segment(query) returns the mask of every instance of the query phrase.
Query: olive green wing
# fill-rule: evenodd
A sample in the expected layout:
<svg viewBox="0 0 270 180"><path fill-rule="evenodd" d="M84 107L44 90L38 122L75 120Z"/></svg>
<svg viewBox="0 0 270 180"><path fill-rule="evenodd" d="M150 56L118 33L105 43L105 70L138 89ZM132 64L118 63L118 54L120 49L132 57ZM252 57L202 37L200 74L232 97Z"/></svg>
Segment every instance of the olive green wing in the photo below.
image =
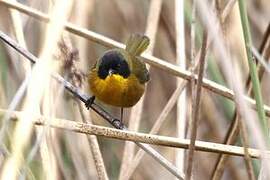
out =
<svg viewBox="0 0 270 180"><path fill-rule="evenodd" d="M126 51L132 56L137 56L141 55L143 51L145 51L148 46L150 42L149 38L147 36L139 34L132 34L129 38L126 44Z"/></svg>
<svg viewBox="0 0 270 180"><path fill-rule="evenodd" d="M133 66L133 72L138 79L139 79L140 83L145 83L150 80L150 77L148 69L146 68L146 64L140 59L138 57L134 57L132 62Z"/></svg>
<svg viewBox="0 0 270 180"><path fill-rule="evenodd" d="M134 73L141 83L145 83L145 82L149 81L149 73L144 62L137 56L139 56L141 55L143 51L145 51L148 46L150 42L149 38L147 36L139 34L132 34L129 38L126 45L126 50L128 53L130 57L129 59L131 60L132 68L132 72Z"/></svg>

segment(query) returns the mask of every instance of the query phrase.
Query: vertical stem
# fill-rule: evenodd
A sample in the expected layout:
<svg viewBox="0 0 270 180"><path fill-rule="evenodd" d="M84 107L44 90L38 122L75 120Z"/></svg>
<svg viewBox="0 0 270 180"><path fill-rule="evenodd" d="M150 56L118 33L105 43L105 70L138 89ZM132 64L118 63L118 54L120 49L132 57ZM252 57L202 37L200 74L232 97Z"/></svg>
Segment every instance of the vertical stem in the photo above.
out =
<svg viewBox="0 0 270 180"><path fill-rule="evenodd" d="M184 1L182 0L175 0L175 16L176 38L176 59L177 63L181 68L186 69L186 65L185 46L185 39L184 8ZM187 103L186 90L184 89L180 96L179 96L177 104L177 126L176 124L177 130L177 136L180 138L185 138L186 127L187 117ZM175 159L176 163L176 166L183 174L184 170L184 152L186 152L182 149L176 149L176 155ZM181 83L182 81L178 79L177 80L177 84Z"/></svg>
<svg viewBox="0 0 270 180"><path fill-rule="evenodd" d="M158 26L161 9L163 0L151 0L147 19L147 23L146 27L145 34L149 37L150 41L149 47L147 48L146 53L151 54L153 53ZM129 121L129 130L136 131L138 130L140 123L142 115L145 96L143 95L138 103L132 108ZM121 165L119 177L119 180L123 179L124 175L131 163L133 158L134 158L135 147L134 143L128 142L126 142L125 145L122 162ZM148 70L150 70L150 66L147 65Z"/></svg>
<svg viewBox="0 0 270 180"><path fill-rule="evenodd" d="M188 164L185 178L186 180L190 180L191 179L192 169L194 157L195 146L195 142L197 134L197 124L199 116L199 109L201 93L203 75L204 71L205 61L206 54L207 40L207 35L206 31L204 31L203 38L202 46L202 50L200 56L200 61L199 72L198 76L196 92L195 101L194 105L192 107L192 114L191 131L191 138L190 142L188 160Z"/></svg>
<svg viewBox="0 0 270 180"><path fill-rule="evenodd" d="M260 85L258 75L257 76L256 64L253 58L251 49L252 45L252 42L250 33L248 20L245 0L238 0L239 4L239 8L242 26L245 43L246 52L248 59L248 63L250 71L252 84L253 88L253 92L255 97L257 110L258 116L260 120L261 124L261 127L265 136L269 135L268 134L268 123L266 122L265 113L263 106L263 102L262 98Z"/></svg>

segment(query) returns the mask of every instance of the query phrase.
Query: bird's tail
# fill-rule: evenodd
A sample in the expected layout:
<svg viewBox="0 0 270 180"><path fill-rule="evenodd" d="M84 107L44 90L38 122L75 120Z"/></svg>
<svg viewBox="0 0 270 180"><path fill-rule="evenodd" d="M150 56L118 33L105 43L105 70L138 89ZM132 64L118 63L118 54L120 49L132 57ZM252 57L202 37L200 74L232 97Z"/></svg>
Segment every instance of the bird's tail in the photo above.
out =
<svg viewBox="0 0 270 180"><path fill-rule="evenodd" d="M132 55L137 56L141 55L143 51L145 51L148 46L150 42L149 38L147 36L139 34L132 34L129 38L126 45L126 51L127 51Z"/></svg>

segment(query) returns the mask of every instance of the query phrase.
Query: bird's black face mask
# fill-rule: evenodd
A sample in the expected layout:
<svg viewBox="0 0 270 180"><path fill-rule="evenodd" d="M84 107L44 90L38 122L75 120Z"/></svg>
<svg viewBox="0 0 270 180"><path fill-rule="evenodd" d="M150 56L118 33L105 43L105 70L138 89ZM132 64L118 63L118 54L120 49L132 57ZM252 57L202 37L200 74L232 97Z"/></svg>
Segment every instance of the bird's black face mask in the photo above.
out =
<svg viewBox="0 0 270 180"><path fill-rule="evenodd" d="M121 75L122 77L127 78L130 74L130 70L127 62L125 61L123 56L118 52L114 50L113 51L109 51L107 52L101 57L98 68L98 75L101 79L105 79L108 75L117 74Z"/></svg>

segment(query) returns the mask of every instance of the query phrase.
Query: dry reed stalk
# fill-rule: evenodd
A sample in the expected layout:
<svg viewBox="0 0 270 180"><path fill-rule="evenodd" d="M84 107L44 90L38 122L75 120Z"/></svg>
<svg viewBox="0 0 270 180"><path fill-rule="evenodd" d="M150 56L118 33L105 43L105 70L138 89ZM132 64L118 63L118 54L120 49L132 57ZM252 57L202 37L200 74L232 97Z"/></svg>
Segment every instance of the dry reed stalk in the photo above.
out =
<svg viewBox="0 0 270 180"><path fill-rule="evenodd" d="M258 53L264 56L262 57L266 57L264 58L269 61L270 55L270 23L269 23L264 33L261 44L259 48L259 52ZM265 68L262 67L262 64L261 66L259 62L258 67L258 71L259 77L261 80L263 76L265 71Z"/></svg>
<svg viewBox="0 0 270 180"><path fill-rule="evenodd" d="M19 44L23 47L27 49L26 46L22 25L22 21L20 15L18 11L14 9L8 9L11 16L11 20L12 28L10 31L11 31L16 34L15 35L15 36ZM27 72L31 69L30 64L30 62L24 61L23 60L22 67L18 67L18 64L13 62L14 65L17 72L20 77L27 78L26 76ZM12 102L10 103L9 108L10 110L14 110L20 100L22 96L22 95L18 90L17 94L14 97ZM7 133L6 130L8 126L8 115L3 119L3 123L1 128L0 137L0 141L2 141L4 137L4 133ZM4 89L1 88L1 92L4 92ZM5 98L6 97L2 97L3 103ZM24 57L19 55L20 58L24 58ZM13 61L14 58L13 57L11 61ZM17 2L14 0L13 0L13 2Z"/></svg>
<svg viewBox="0 0 270 180"><path fill-rule="evenodd" d="M7 101L6 100L6 95L3 87L5 86L0 86L0 103L1 107L5 107L7 105L5 105ZM1 85L4 84L2 80L1 74L0 76L1 80L0 78L0 83Z"/></svg>
<svg viewBox="0 0 270 180"><path fill-rule="evenodd" d="M192 170L193 162L194 158L195 144L197 133L197 127L199 115L199 111L201 95L201 88L204 71L205 65L207 41L208 36L206 32L207 31L204 31L203 36L203 40L202 45L200 58L199 65L199 72L197 86L196 85L195 101L193 105L192 106L192 116L193 118L191 122L191 140L189 148L189 152L187 166L186 174L185 178L186 180L190 180L192 177Z"/></svg>
<svg viewBox="0 0 270 180"><path fill-rule="evenodd" d="M42 166L47 179L58 179L61 174L61 170L64 175L64 177L68 177L67 172L64 168L63 161L58 156L61 151L59 140L59 135L57 135L56 131L46 126L43 127L36 128L37 135L40 135L40 142L35 144L35 146L31 146L33 150L36 146L40 148L40 153ZM41 107L40 106L41 111L40 113L45 116L53 118L55 114L57 107L62 107L63 105L59 103L59 99L57 98L63 91L63 89L57 90L56 84L51 82L52 78L50 80L44 89L43 97L40 103ZM51 49L50 55L51 61L56 61L53 57L59 50L58 46L53 49ZM54 12L54 2L52 1L48 3L48 7L49 14ZM46 30L42 30L41 34L47 34ZM59 64L53 66L58 68ZM60 32L58 36L61 36ZM50 38L49 36L44 38ZM49 40L44 40L47 41Z"/></svg>
<svg viewBox="0 0 270 180"><path fill-rule="evenodd" d="M22 22L21 17L18 11L14 9L9 9L11 15L12 21L13 29L15 33L15 36L19 44L26 49L27 49L25 40L23 30L23 26ZM31 69L31 64L27 61L23 61L21 65L22 65L22 77L25 77L27 72ZM16 2L16 0L11 0L9 1L13 2L11 1ZM24 57L19 57L22 58Z"/></svg>
<svg viewBox="0 0 270 180"><path fill-rule="evenodd" d="M197 80L198 77L189 71L183 70L177 66L167 62L166 61L148 54L143 54L142 57L147 63L160 69L163 70L172 75L183 78L190 81L192 79ZM65 26L66 30L77 35L100 44L109 48L117 47L118 48L125 48L124 44L120 43L102 35L76 26L70 23L66 23ZM224 86L214 82L205 78L203 80L202 86L207 89L215 93L225 97L231 100L235 100L235 95L232 90ZM16 9L31 16L43 21L48 22L50 18L45 14L41 12L20 4L21 3L11 3L4 0L0 0L2 4ZM256 109L255 104L255 100L247 96L244 96L245 101L249 103L252 108ZM270 115L270 107L264 104L264 109L268 118Z"/></svg>
<svg viewBox="0 0 270 180"><path fill-rule="evenodd" d="M151 147L147 145L141 143L135 142L137 145L145 151L156 160L165 168L178 178L181 178L181 176L177 171L173 164L170 162L160 154ZM66 90L67 90L82 101L82 102L87 103L87 101L90 97L88 95L84 94L77 88L70 83L63 79L60 75L56 74L52 74L53 78L64 86ZM126 130L126 127L117 119L112 116L101 107L94 102L90 107L93 110L97 113L107 121L113 126L118 129ZM15 49L21 54L25 56L28 59L34 64L37 60L37 58L32 54L21 47L13 40L3 33L0 33L1 35L1 40L8 44Z"/></svg>
<svg viewBox="0 0 270 180"><path fill-rule="evenodd" d="M201 109L202 112L208 112L206 113L202 113L203 115L203 116L207 122L207 124L209 127L209 132L211 135L209 136L214 138L213 141L219 141L223 136L223 127L226 127L226 123L225 125L226 120L222 113L221 113L216 105L213 97L209 93L205 92L203 92ZM221 120L217 122L216 119L220 119Z"/></svg>
<svg viewBox="0 0 270 180"><path fill-rule="evenodd" d="M231 144L231 143L236 141L237 135L239 131L239 119L237 118L233 118L236 119L232 122L231 122L230 126L226 135L224 144ZM227 156L222 154L222 155L219 156L217 161L214 167L213 174L212 172L211 179L214 180L220 179L221 175L222 176L224 168L225 168L225 163L226 163L228 158Z"/></svg>
<svg viewBox="0 0 270 180"><path fill-rule="evenodd" d="M254 56L258 61L260 64L258 66L260 65L260 67L262 66L263 68L259 68L261 69L259 70L264 69L264 72L266 69L266 72L270 73L270 68L269 64L266 59L268 59L263 57L262 56L258 51L258 50L253 47L252 48L252 52Z"/></svg>
<svg viewBox="0 0 270 180"><path fill-rule="evenodd" d="M224 136L224 127L226 127L226 120L224 116L220 111L219 107L217 106L216 105L214 100L212 96L206 92L205 91L203 97L202 101L201 110L203 113L203 120L206 121L208 127L206 135L205 133L199 134L203 136L202 138L206 137L211 137L211 141L218 142L222 141L222 140ZM211 166L209 166L208 162L215 162L216 160L216 155L215 158L210 159L204 156L207 156L203 153L200 153L202 154L195 157L198 158L204 158L205 162L203 162L203 159L199 159L196 161L199 165L197 166L199 171L201 172L207 172L206 179L210 179L212 171L214 164L211 164ZM232 161L229 161L226 167L227 167L230 175L231 180L232 179L242 179L238 177L243 177L241 173L239 173L239 165ZM199 176L199 172L198 173L198 177ZM216 120L219 119L218 121Z"/></svg>
<svg viewBox="0 0 270 180"><path fill-rule="evenodd" d="M86 179L91 178L90 174L93 170L92 169L92 165L90 159L91 155L92 155L96 169L98 179L102 180L104 179L108 179L108 177L103 160L97 140L96 136L89 136L89 138L86 136L74 136L67 133L68 138L66 139L68 146L71 151L71 157L74 163L75 168L79 178L82 179ZM71 74L75 71L79 71L77 66L79 65L78 59L74 53L76 51L72 44L71 40L68 34L63 33L62 37L62 41L60 45L66 53L71 55L65 56L62 51L62 56L61 58L64 62L64 64L72 61L73 65L69 67L64 68L64 71ZM79 107L75 110L81 118L79 118L80 122L82 121L85 123L92 123L88 113L88 116L86 110L79 102L75 104ZM76 80L70 78L73 84L80 84L80 82L76 82ZM80 147L79 150L84 152L82 154L78 154L78 148L76 147ZM84 161L86 158L88 163L84 166ZM74 142L78 143L78 146L74 146ZM64 104L60 106L60 107L64 107Z"/></svg>
<svg viewBox="0 0 270 180"><path fill-rule="evenodd" d="M59 138L56 138L52 144L51 141L49 141L50 145L53 150L53 155L55 158L57 167L59 171L58 173L64 176L63 177L63 178L68 180L72 180L72 176L71 178L72 173L66 168L62 158L62 153L61 149L59 145ZM44 146L45 148L41 148L40 151L46 151L45 153L49 150L45 149L49 146ZM47 164L53 163L51 162L47 162ZM53 120L50 118L48 118L48 120ZM48 160L46 159L44 158L44 160ZM45 126L48 127L48 125ZM45 137L44 139L46 140ZM51 167L54 168L56 167Z"/></svg>
<svg viewBox="0 0 270 180"><path fill-rule="evenodd" d="M158 28L159 19L161 10L162 2L162 0L151 0L147 20L146 30L145 31L145 35L149 37L150 41L150 44L146 51L146 53L152 54L154 49L156 33ZM138 131L140 123L143 113L143 108L145 97L145 95L143 95L137 104L133 107L132 108L129 120L129 124L128 126L129 130L136 131ZM119 177L120 180L125 179L123 177L132 162L133 157L134 159L135 144L130 142L126 142L125 145L121 167ZM150 70L150 66L148 64L147 66L148 70Z"/></svg>
<svg viewBox="0 0 270 180"><path fill-rule="evenodd" d="M159 116L154 125L149 133L150 134L156 134L165 120L167 120L164 118L166 118L174 106L179 96L183 90L187 83L182 80L182 82L179 82L178 86L174 92ZM140 150L138 150L138 151L133 159L132 163L125 173L123 177L125 178L123 179L129 179L137 167L145 153L144 151ZM180 171L181 175L182 174L184 173Z"/></svg>
<svg viewBox="0 0 270 180"><path fill-rule="evenodd" d="M245 159L244 157L246 167L247 169L248 178L251 180L255 180L254 168L250 158L247 151L247 147L249 147L248 133L246 127L246 125L241 121L239 121L239 125L241 137L242 143L244 147L245 153ZM240 42L243 42L242 45L243 48L244 46L244 38L241 34L240 37ZM234 1L231 1L231 8L233 8ZM239 114L241 113L237 113L236 116L236 118L239 118ZM243 53L245 58L243 59L246 59L246 55L247 54ZM240 25L240 32L242 32L242 29ZM236 19L240 19L239 15L238 18ZM239 112L239 111L237 108L236 110ZM238 76L240 77L240 73ZM240 21L239 22L241 25ZM222 22L222 19L221 20ZM236 114L236 111L235 112ZM234 116L235 118L235 115Z"/></svg>
<svg viewBox="0 0 270 180"><path fill-rule="evenodd" d="M224 68L225 75L229 80L230 78L230 83L234 90L236 99L235 101L238 109L239 113L247 123L249 127L253 127L253 130L255 127L255 136L256 140L259 145L260 149L265 149L266 145L262 134L263 133L259 131L258 123L257 125L252 118L253 117L251 113L249 108L245 102L243 96L244 98L243 91L244 91L239 77L232 77L232 74L235 74L231 64L227 63L226 59L229 59L228 55L227 55L223 44L224 44L222 37L218 37L219 31L213 28L213 22L216 22L215 17L214 17L212 12L211 11L203 14L207 16L205 16L204 23L206 24L210 31L216 39L215 40L217 49L221 56L221 60L220 63L221 63L223 68ZM207 9L205 4L201 3L199 4L200 12L205 12L206 8Z"/></svg>
<svg viewBox="0 0 270 180"><path fill-rule="evenodd" d="M163 123L169 112L170 112L174 105L176 98L181 94L183 89L186 85L187 82L186 82L182 80L182 82L179 82L178 86L171 97L156 121L150 132L150 134L156 134ZM142 158L145 153L141 150L139 150L134 158L133 162L129 169L126 171L125 176L124 174L125 179L129 179L132 174L135 170L140 162ZM193 66L188 70L192 71L192 69L196 69L198 66L199 62L199 58L201 51L201 50L197 53L196 57L194 54L194 68ZM208 42L211 41L211 40L208 35L207 46L206 50L208 50L208 46L212 43ZM194 10L195 12L195 8L194 6ZM192 48L196 49L194 47ZM195 49L194 51L195 54ZM173 100L174 98L175 100Z"/></svg>
<svg viewBox="0 0 270 180"><path fill-rule="evenodd" d="M41 61L37 62L36 66L33 69L31 78L29 83L27 92L26 99L23 109L28 113L21 117L20 122L16 125L15 131L13 135L12 150L12 154L7 160L3 167L3 170L1 175L2 179L17 179L19 171L24 163L23 153L27 147L33 131L33 127L31 121L34 115L39 114L39 103L41 99L44 92L45 86L49 81L50 73L52 71L54 66L50 59L51 57L50 48L56 46L56 40L59 36L63 27L62 24L65 20L67 11L58 11L63 7L63 2L60 1L55 4L54 12L53 13L57 18L51 20L51 21L48 25L47 34L44 49L41 55ZM64 3L67 10L68 10L71 5L70 0L69 3ZM41 77L43 80L41 85L40 81Z"/></svg>
<svg viewBox="0 0 270 180"><path fill-rule="evenodd" d="M159 130L162 125L166 119L165 119L168 115L174 106L179 96L182 92L185 87L186 87L187 83L187 81L183 80L179 80L178 83L176 90L174 92L163 109L155 123L149 133L152 134L156 134ZM132 174L133 173L140 162L145 153L141 150L139 150L136 154L136 156L135 156L132 164L125 174L125 176L124 174L125 179L129 179ZM195 65L194 69L198 68L199 62L200 50L199 52L195 58ZM194 67L192 67L188 70L190 70ZM182 172L181 174L183 174Z"/></svg>
<svg viewBox="0 0 270 180"><path fill-rule="evenodd" d="M31 147L32 151L36 146L40 148L40 154L41 158L42 166L46 175L46 178L51 179L57 179L59 176L59 170L57 167L58 162L57 159L54 148L55 147L59 149L59 145L57 140L58 138L55 131L47 126L43 126L45 127L40 127L36 128L36 134L42 139L36 140L40 142ZM55 117L55 108L56 108L55 104L57 104L55 98L57 97L57 93L53 93L56 91L52 91L52 89L56 88L52 86L51 79L48 82L48 83L44 89L43 96L40 103L41 105L40 110L41 108L41 114L48 117ZM53 54L56 52L50 52Z"/></svg>
<svg viewBox="0 0 270 180"><path fill-rule="evenodd" d="M71 134L67 132L66 134L65 132L65 143L67 143L67 149L74 149L74 152L70 152L70 157L72 161L74 168L74 172L77 178L84 179L91 179L96 178L97 180L100 176L97 172L97 168L94 168L95 166L94 158L92 154L90 138L90 134L89 136L82 134L84 135L77 135L72 133L72 135L68 135ZM83 122L80 108L78 103L71 101L67 104L69 109L71 105L72 107L72 117L78 117L76 120L79 122ZM67 140L67 138L69 138L72 140ZM75 158L71 156L75 155ZM60 154L60 158L62 158ZM70 169L67 170L70 171Z"/></svg>
<svg viewBox="0 0 270 180"><path fill-rule="evenodd" d="M91 178L91 174L93 170L90 165L97 165L96 169L98 170L98 174L94 174L100 179L106 179L107 175L106 172L100 170L99 164L93 164L92 160L91 147L95 150L100 148L95 145L97 145L93 138L88 142L87 136L77 136L66 134L67 138L64 140L67 142L67 146L70 151L70 156L72 160L77 173L78 179L86 179ZM58 47L59 51L57 54L62 61L62 69L69 78L68 80L80 87L80 81L74 77L76 72L79 73L78 67L77 67L80 62L77 52L77 49L73 47L69 34L68 35L65 31L62 35L62 39L59 43ZM83 112L80 108L74 108L74 112L76 112L78 116L82 117L77 120L82 121ZM67 107L64 105L68 102L64 101L62 105L57 107L61 107L61 112L65 112ZM64 87L61 86L62 91L62 95L57 97L63 96ZM93 147L90 144L92 141ZM94 162L100 162L99 160ZM81 152L82 153L78 153L78 151ZM68 64L72 64L69 66ZM92 162L92 164L89 163ZM85 162L86 159L86 164Z"/></svg>
<svg viewBox="0 0 270 180"><path fill-rule="evenodd" d="M240 13L242 29L245 45L245 50L249 67L251 80L252 84L252 92L254 95L256 101L257 113L258 118L261 126L261 129L260 129L265 137L269 135L269 123L267 119L266 121L266 117L265 112L263 108L264 104L262 96L261 87L257 71L257 67L253 57L252 51L251 49L253 45L251 38L248 16L247 11L247 7L246 2L242 0L238 0L239 13Z"/></svg>
<svg viewBox="0 0 270 180"><path fill-rule="evenodd" d="M239 128L238 130L239 122L239 118L237 114L235 114L230 126L230 127L227 132L226 138L225 139L224 144L234 144L236 141L236 137L238 136ZM225 166L225 164L228 158L226 155L220 155L217 161L212 174L212 179L220 179L221 175L222 176ZM269 24L264 34L263 39L260 46L259 51L262 54L264 54L265 50L267 47L267 40L269 39L270 35L270 24ZM246 85L248 94L251 94L251 81L250 76L246 82ZM262 79L262 77L264 73L264 69L259 65L258 66L259 79Z"/></svg>
<svg viewBox="0 0 270 180"><path fill-rule="evenodd" d="M42 126L47 125L53 128L61 129L85 134L94 135L124 140L139 142L164 146L171 147L183 148L188 149L191 140L171 137L167 136L153 135L148 134L129 131L125 131L107 127L81 123L64 119L54 118L50 121L50 124L48 124L48 117L41 116L39 115L35 115L31 122L36 125L40 125ZM245 153L244 152L244 148L239 146L227 145L216 143L201 141L196 141L195 145L195 149L199 151L209 152L216 153L222 153L230 155L239 156L244 157ZM263 151L256 149L252 148L248 148L248 152L250 157L260 159L258 158L262 158L263 154L270 155L270 151ZM27 113L23 111L11 111L11 120L16 121L20 121L19 119ZM7 111L0 108L0 116L3 116Z"/></svg>
<svg viewBox="0 0 270 180"><path fill-rule="evenodd" d="M175 3L175 17L176 39L176 62L179 66L180 68L185 69L186 69L186 65L185 44L185 27L184 18L185 20L184 11L184 1L182 0L176 0ZM176 127L176 131L177 137L181 138L185 138L186 131L187 115L187 94L185 88L184 89L181 94L178 98L177 105L177 114ZM184 173L184 155L185 151L181 149L177 149L175 153L175 162L176 166L183 175ZM177 79L178 86L181 82L181 80Z"/></svg>
<svg viewBox="0 0 270 180"><path fill-rule="evenodd" d="M80 3L76 3L75 7L76 6L77 6L75 12L75 21L78 25L78 26L87 28L92 19L91 18L94 12L94 8L96 3L94 0L90 0L86 1L81 1ZM90 67L88 61L89 63L88 57L87 55L89 51L89 47L87 42L85 39L79 38L80 39L76 39L76 46L79 50L80 56L81 62L80 60L79 66L84 72L90 70L86 68Z"/></svg>
<svg viewBox="0 0 270 180"><path fill-rule="evenodd" d="M249 148L249 143L247 131L246 126L242 121L239 121L239 125L241 137L242 143L244 147L245 156L244 157L246 158L244 158L247 171L248 177L250 180L254 180L255 179L255 175L253 171L253 169L254 169L252 164L251 159L248 154L247 149L248 146ZM240 42L243 42L244 39L242 35L240 35L239 38L241 39ZM239 114L241 113L238 113L234 115L234 117L239 118ZM221 17L220 22L221 26L223 26L222 19ZM228 53L229 45L226 43L227 48L226 46ZM243 59L246 59L246 55L247 54L243 53L245 58ZM240 77L240 75L239 71L235 71L237 70L234 71L239 73L238 77ZM242 46L239 46L244 48L244 43L242 43ZM239 105L236 110L239 112ZM240 25L240 32L242 32L242 29ZM234 1L233 3L232 1L232 5L231 7L233 8ZM239 15L237 19L241 19L239 17ZM236 62L235 65L237 65ZM233 112L236 113L236 112L237 111ZM233 127L232 129L234 129ZM228 5L227 6L228 8ZM240 21L239 22L240 24Z"/></svg>
<svg viewBox="0 0 270 180"><path fill-rule="evenodd" d="M107 180L109 179L107 174L103 158L101 152L98 142L97 137L93 135L88 136L89 142L88 146L91 148L91 152L95 163L95 166L97 171L98 179L101 180ZM85 108L82 104L78 102L78 106L82 119L84 123L92 124L92 121L88 113ZM80 172L79 170L78 172Z"/></svg>
<svg viewBox="0 0 270 180"><path fill-rule="evenodd" d="M93 177L93 171L99 179L108 179L108 178L103 161L99 148L96 137L94 136L89 137L89 141L87 135L80 136L76 136L68 134L65 140L67 143L68 149L70 149L70 155L77 173L78 179L87 179ZM63 32L61 41L58 44L59 51L57 54L58 59L62 60L62 67L61 71L68 75L70 81L78 86L82 85L78 76L83 76L78 68L79 64L81 61L78 56L79 56L76 48L73 47L70 37L67 33ZM78 107L74 109L75 117L83 117L78 119L80 121L84 120L84 122L88 119L90 124L92 122L87 117L86 112L82 109L81 104L77 103ZM64 116L70 116L65 112L68 107L66 106L67 102L63 101L58 107L62 107L61 111L66 115ZM92 167L93 167L95 162L96 168L98 173L96 174ZM62 92L62 94L65 87L61 86ZM92 159L92 158L94 158L94 163Z"/></svg>
<svg viewBox="0 0 270 180"><path fill-rule="evenodd" d="M220 122L220 119L219 120Z"/></svg>
<svg viewBox="0 0 270 180"><path fill-rule="evenodd" d="M248 149L247 149L249 146L248 134L246 126L242 121L239 121L240 134L241 136L242 142L244 149L245 156L244 157L247 170L248 174L248 178L251 180L255 180L256 179L253 166L252 163L252 161L248 153Z"/></svg>
<svg viewBox="0 0 270 180"><path fill-rule="evenodd" d="M91 152L89 144L87 138L84 134L83 136L71 134L69 133L65 133L64 141L68 150L69 150L70 156L69 156L76 172L74 176L76 179L83 180L89 178L88 171L90 174L89 168L86 167L84 163L85 158L82 153L78 153L82 149L88 149L88 156L91 156L90 152ZM78 84L72 77L74 72L77 67L77 64L78 58L73 47L71 40L67 32L63 32L60 41L58 42L57 53L54 53L60 62L61 66L60 72L63 72L64 76L70 81L74 84ZM65 117L69 117L73 114L66 112L70 107L70 103L63 100L58 103L53 105L59 108L56 108L63 113ZM64 95L64 87L60 85L61 88L58 87L61 91L57 97L60 97ZM56 144L54 140L55 148L57 152L62 150L58 143ZM75 117L80 116L77 108L74 113ZM65 165L63 160L61 160L61 155L59 154L60 159L59 163L63 163L64 164L59 166L61 167ZM56 136L53 140L61 138ZM60 170L65 174L64 168ZM75 120L81 121L81 117ZM86 142L81 144L80 142Z"/></svg>
<svg viewBox="0 0 270 180"><path fill-rule="evenodd" d="M70 158L74 166L75 174L73 174L73 177L77 177L75 178L79 180L84 180L90 178L88 175L88 169L84 167L84 162L83 164L84 157L82 157L81 153L77 153L81 151L78 151L78 150L79 138L82 138L83 137L77 134L75 135L71 133L66 133L65 135L67 139L65 141L70 154ZM99 173L96 177L100 178ZM87 164L90 166L91 168L91 164ZM83 138L88 138L84 136ZM88 145L90 144L88 143L87 143ZM93 169L93 166L92 167Z"/></svg>
<svg viewBox="0 0 270 180"><path fill-rule="evenodd" d="M236 2L236 0L229 0L224 9L222 14L221 15L221 23L223 24L225 21L228 15L229 15L233 8Z"/></svg>
<svg viewBox="0 0 270 180"><path fill-rule="evenodd" d="M11 18L12 29L9 31L13 31L11 32L15 33L15 36L19 44L23 47L27 49L26 46L23 30L22 20L18 11L14 9L10 9L8 8ZM22 66L18 67L18 64L14 62L13 63L17 72L20 78L21 77L26 78L27 71L28 73L31 68L30 63L31 62L23 61ZM11 104L10 102L9 108L12 110L14 110L21 98L21 93L17 92L17 95L15 95L13 100ZM3 136L5 130L6 131L8 124L8 116L4 118L3 126L2 124L0 135L0 142ZM19 55L20 58L24 58L24 57ZM15 2L17 2L14 0L9 0ZM10 61L13 61L14 58L10 58L13 59ZM4 96L2 99L4 100ZM4 91L5 90L1 91L4 92Z"/></svg>
<svg viewBox="0 0 270 180"><path fill-rule="evenodd" d="M220 25L222 28L223 33L222 34L223 37L221 38L224 38L224 40L227 33L227 29L225 25L225 20L223 16L219 14L218 13L219 17ZM234 3L234 1L230 1L226 4L228 5L224 8L224 13L225 11L228 15L230 11L232 11L232 15L233 14L236 8L234 8L235 1ZM229 45L226 41L226 47L227 49L225 50L229 51ZM216 7L217 11L222 8L220 7ZM237 36L242 40L244 38L240 35L241 36ZM240 47L244 47L244 44L240 44L243 45ZM229 128L234 129L234 127L231 127ZM239 30L240 32L242 31L240 30ZM219 178L220 177L216 178L219 179ZM236 24L238 25L237 22ZM241 52L243 52L242 50ZM244 52L243 54L245 54Z"/></svg>
<svg viewBox="0 0 270 180"><path fill-rule="evenodd" d="M191 47L190 54L190 70L194 75L196 70L195 63L196 43L196 28L196 0L192 0L191 2L192 6L191 15L191 25L190 34L191 42L190 49ZM189 100L189 108L190 117L188 123L190 128L190 125L194 115L192 112L193 102L195 102L195 91L194 93L195 85L195 79L191 79L190 82L189 88L190 90L190 94L191 98ZM190 162L186 162L186 168L188 168L190 166ZM208 44L206 44L206 52L207 50L210 43ZM187 175L191 177L187 177L186 175L185 179L188 178L192 179L191 175ZM191 132L190 129L187 129L187 134ZM187 169L184 169L186 173L188 169ZM200 50L200 55L201 53L201 48ZM189 158L189 156L186 157Z"/></svg>
<svg viewBox="0 0 270 180"><path fill-rule="evenodd" d="M221 169L224 169L224 164L226 160L225 161L225 156L221 155L220 156L214 168L214 170L212 174L212 179L220 179L220 178L222 174L221 172L224 171ZM234 119L234 120L230 125L228 132L234 132L239 131L238 126L239 119L237 118L236 117L236 113ZM237 137L233 133L229 134L227 132L225 139L226 139L224 143L226 144L232 141L235 141ZM226 6L224 12L227 8L227 12L228 11L235 8L236 10L236 8L232 6L235 4L234 0L232 0L227 4L231 3L231 8L228 4L227 7L226 9ZM225 22L221 17L221 23L223 24ZM233 12L235 11L234 9ZM238 17L239 19L239 16Z"/></svg>
<svg viewBox="0 0 270 180"><path fill-rule="evenodd" d="M257 11L256 5L252 6L253 5L249 5L247 8L247 9L249 13L249 16L250 24L252 24L254 28L258 33L258 34L262 35L263 34L266 27L269 22L269 18L268 10L264 12L263 11ZM269 7L269 5L264 6L267 7ZM251 14L252 12L252 15L250 15ZM262 8L260 9L262 10Z"/></svg>
<svg viewBox="0 0 270 180"><path fill-rule="evenodd" d="M192 0L191 4L192 4L191 16L190 35L190 56L190 65L189 65L192 73L195 74L196 66L195 68L196 48L196 0ZM195 87L195 79L191 79L189 89L190 87L190 94L191 98L189 98L189 113L190 115L189 120L189 124L193 117L192 108L192 102L196 101L195 100L195 95L194 91ZM207 42L208 42L206 51L210 45L209 39ZM187 129L187 134L190 134L190 129ZM201 52L201 48L199 52L200 54Z"/></svg>

